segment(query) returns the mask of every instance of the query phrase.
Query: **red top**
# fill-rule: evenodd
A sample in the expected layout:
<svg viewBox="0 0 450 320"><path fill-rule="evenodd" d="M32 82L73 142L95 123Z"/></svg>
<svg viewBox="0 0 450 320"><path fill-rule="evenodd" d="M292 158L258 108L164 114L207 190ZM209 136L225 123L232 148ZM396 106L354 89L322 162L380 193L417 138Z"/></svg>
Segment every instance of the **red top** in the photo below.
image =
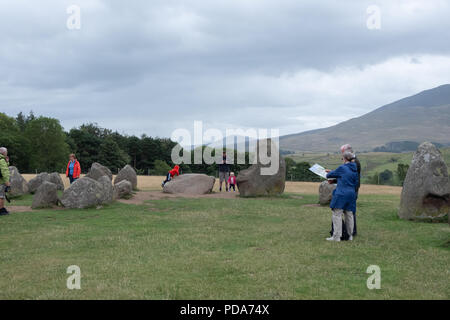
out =
<svg viewBox="0 0 450 320"><path fill-rule="evenodd" d="M172 178L173 177L176 175L179 176L179 167L178 165L174 165L176 166L171 170L169 172Z"/></svg>
<svg viewBox="0 0 450 320"><path fill-rule="evenodd" d="M73 170L73 178L79 178L79 177L81 173L81 169L80 164L77 159L75 162ZM69 160L66 171L66 175L68 178L70 170L69 168L70 162Z"/></svg>

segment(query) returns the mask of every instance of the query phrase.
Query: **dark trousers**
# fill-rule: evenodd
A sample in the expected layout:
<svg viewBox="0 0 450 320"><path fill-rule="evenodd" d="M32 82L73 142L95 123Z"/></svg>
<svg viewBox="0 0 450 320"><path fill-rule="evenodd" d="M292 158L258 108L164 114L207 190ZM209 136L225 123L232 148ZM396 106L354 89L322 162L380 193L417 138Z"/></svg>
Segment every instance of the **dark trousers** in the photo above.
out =
<svg viewBox="0 0 450 320"><path fill-rule="evenodd" d="M164 185L169 181L171 180L171 175L172 174L168 173L166 178L163 182L163 186Z"/></svg>
<svg viewBox="0 0 450 320"><path fill-rule="evenodd" d="M71 185L75 180L76 182L77 178L73 178L73 175L69 175L69 180Z"/></svg>
<svg viewBox="0 0 450 320"><path fill-rule="evenodd" d="M231 190L232 187L234 192L235 190L235 184L230 184L229 189Z"/></svg>

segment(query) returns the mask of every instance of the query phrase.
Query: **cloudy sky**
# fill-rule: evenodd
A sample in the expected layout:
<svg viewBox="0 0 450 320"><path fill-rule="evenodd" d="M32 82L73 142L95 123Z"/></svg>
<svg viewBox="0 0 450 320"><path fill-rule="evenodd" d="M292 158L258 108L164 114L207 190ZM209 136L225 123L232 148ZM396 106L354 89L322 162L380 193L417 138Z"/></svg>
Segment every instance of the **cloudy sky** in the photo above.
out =
<svg viewBox="0 0 450 320"><path fill-rule="evenodd" d="M283 0L129 0L62 0L46 1L0 0L0 111L14 116L20 111L57 117L67 130L86 122L96 122L102 126L130 134L158 136L169 136L177 128L192 129L194 120L201 120L207 128L278 128L283 135L327 126L364 114L382 105L429 88L450 82L450 1L442 0L352 0L329 1ZM81 29L69 29L67 8L71 5L80 6ZM375 4L381 11L381 29L369 29L366 21L373 16L366 9Z"/></svg>

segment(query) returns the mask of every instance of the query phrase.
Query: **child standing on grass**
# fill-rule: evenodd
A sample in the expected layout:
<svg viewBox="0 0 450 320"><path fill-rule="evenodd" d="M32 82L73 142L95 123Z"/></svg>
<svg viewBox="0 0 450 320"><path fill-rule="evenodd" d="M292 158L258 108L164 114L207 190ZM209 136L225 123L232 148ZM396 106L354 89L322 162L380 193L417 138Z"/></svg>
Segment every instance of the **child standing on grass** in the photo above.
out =
<svg viewBox="0 0 450 320"><path fill-rule="evenodd" d="M236 179L235 174L234 176L234 172L232 172L231 171L230 176L228 179L229 188L230 192L232 187L233 191L235 191Z"/></svg>
<svg viewBox="0 0 450 320"><path fill-rule="evenodd" d="M173 169L169 171L166 178L162 183L162 187L164 187L166 183L170 181L175 175L178 176L179 176L179 166L177 165L175 165Z"/></svg>

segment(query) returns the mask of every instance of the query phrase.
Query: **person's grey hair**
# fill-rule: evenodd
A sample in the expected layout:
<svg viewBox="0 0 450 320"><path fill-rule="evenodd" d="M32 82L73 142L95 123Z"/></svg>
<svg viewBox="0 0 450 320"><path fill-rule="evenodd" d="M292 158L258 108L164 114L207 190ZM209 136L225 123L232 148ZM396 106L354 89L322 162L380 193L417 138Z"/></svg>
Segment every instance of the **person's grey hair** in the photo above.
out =
<svg viewBox="0 0 450 320"><path fill-rule="evenodd" d="M353 153L353 149L351 145L349 144L346 144L342 145L340 149L342 154L343 153L346 151L351 151L349 152Z"/></svg>
<svg viewBox="0 0 450 320"><path fill-rule="evenodd" d="M348 161L350 161L354 159L355 157L355 155L351 152L347 150L347 152L346 150L343 154L343 158Z"/></svg>
<svg viewBox="0 0 450 320"><path fill-rule="evenodd" d="M7 148L3 147L0 147L0 154L7 155Z"/></svg>

